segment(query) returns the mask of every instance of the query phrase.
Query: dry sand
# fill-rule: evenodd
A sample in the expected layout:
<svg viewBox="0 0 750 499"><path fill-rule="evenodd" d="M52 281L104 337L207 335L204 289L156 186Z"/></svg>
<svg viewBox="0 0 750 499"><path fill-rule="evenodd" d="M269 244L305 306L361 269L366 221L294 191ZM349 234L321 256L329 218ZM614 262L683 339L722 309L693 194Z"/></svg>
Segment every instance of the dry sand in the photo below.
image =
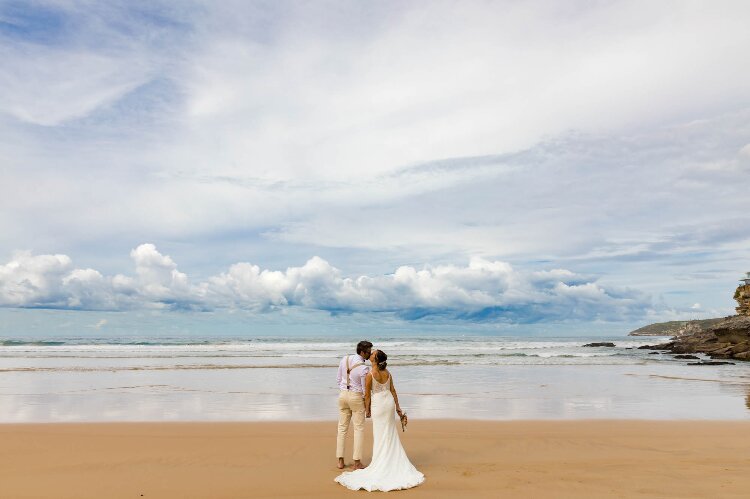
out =
<svg viewBox="0 0 750 499"><path fill-rule="evenodd" d="M426 475L426 483L412 490L388 493L399 497L428 498L456 497L541 498L568 497L750 497L750 422L553 421L540 422L412 421L402 440L413 463ZM336 422L324 423L190 423L14 424L0 425L0 498L234 498L257 497L364 497L369 493L350 491L332 482L337 473L334 457Z"/></svg>

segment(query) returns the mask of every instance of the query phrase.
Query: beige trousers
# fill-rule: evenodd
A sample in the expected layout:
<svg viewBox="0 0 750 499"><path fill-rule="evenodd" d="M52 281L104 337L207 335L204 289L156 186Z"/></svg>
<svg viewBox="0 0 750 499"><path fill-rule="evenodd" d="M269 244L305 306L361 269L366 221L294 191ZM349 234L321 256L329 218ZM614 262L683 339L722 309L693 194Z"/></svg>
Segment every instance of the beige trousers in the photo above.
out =
<svg viewBox="0 0 750 499"><path fill-rule="evenodd" d="M360 460L362 456L362 450L364 437L365 415L365 408L363 393L344 390L341 390L338 398L339 414L336 457L340 459L344 457L346 435L351 421L354 427L354 437L353 460Z"/></svg>

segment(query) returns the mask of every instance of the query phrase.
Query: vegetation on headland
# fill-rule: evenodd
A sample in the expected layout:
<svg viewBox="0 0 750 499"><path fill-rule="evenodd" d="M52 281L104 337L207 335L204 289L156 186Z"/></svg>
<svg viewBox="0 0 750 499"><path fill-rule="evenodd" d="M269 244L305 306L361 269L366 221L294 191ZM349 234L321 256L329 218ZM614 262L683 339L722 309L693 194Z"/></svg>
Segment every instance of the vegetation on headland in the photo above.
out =
<svg viewBox="0 0 750 499"><path fill-rule="evenodd" d="M645 326L630 332L628 336L680 336L696 328L705 329L716 324L725 319L721 318L713 318L711 319L684 321L672 321L656 323Z"/></svg>

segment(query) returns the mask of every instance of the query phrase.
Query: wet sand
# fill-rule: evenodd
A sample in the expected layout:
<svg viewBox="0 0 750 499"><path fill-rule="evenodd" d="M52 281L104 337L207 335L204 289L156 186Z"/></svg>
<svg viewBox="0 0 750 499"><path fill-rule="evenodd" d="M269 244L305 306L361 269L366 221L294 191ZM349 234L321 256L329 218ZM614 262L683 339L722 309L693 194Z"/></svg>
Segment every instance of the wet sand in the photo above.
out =
<svg viewBox="0 0 750 499"><path fill-rule="evenodd" d="M597 420L593 421L510 421L500 422L413 420L401 439L414 465L427 476L425 484L412 490L390 493L406 497L509 497L680 497L746 497L750 486L750 422ZM0 424L0 496L18 498L130 498L363 497L369 493L350 491L332 482L337 473L334 457L336 422L324 423L97 423L75 424ZM372 445L367 445L365 463L369 460ZM367 442L372 441L368 422Z"/></svg>

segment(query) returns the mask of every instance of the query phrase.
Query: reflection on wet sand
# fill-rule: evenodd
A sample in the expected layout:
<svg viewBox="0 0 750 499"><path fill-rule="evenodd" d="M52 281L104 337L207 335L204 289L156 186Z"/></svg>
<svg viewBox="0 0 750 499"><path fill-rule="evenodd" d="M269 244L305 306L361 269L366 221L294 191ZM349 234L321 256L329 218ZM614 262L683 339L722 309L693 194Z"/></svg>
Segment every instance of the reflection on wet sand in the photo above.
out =
<svg viewBox="0 0 750 499"><path fill-rule="evenodd" d="M335 339L218 339L188 343L151 341L122 343L123 339L102 338L94 341L78 339L57 342L11 341L0 345L0 422L101 421L211 421L328 420L336 418L336 373L340 355L356 344ZM667 355L655 357L636 347L655 340L651 338L612 338L615 347L587 347L583 346L601 338L446 337L372 340L389 353L389 366L399 388L400 402L416 419L580 419L613 418L661 419L749 419L750 364L692 367Z"/></svg>
<svg viewBox="0 0 750 499"><path fill-rule="evenodd" d="M750 419L750 388L746 381L730 376L733 370L705 372L706 378L691 378L692 368L678 364L654 364L642 366L625 365L479 366L393 366L393 374L399 386L400 403L416 419L442 419L447 418L503 420L526 419ZM284 369L113 370L109 371L15 371L0 374L0 422L103 421L217 421L328 420L336 418L335 369L291 367Z"/></svg>

